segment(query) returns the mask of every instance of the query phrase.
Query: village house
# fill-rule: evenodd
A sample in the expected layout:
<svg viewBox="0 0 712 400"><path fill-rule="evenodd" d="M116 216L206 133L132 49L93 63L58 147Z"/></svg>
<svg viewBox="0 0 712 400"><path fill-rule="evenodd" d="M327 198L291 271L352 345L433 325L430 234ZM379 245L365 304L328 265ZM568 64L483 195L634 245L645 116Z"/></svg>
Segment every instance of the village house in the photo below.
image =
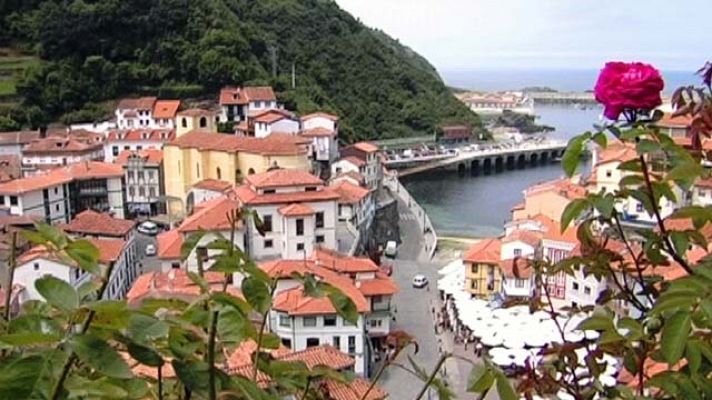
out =
<svg viewBox="0 0 712 400"><path fill-rule="evenodd" d="M103 150L103 137L96 133L85 131L75 131L62 135L40 136L24 146L22 150L22 168L23 176L28 176L60 166L64 166L85 161L102 161L104 157Z"/></svg>
<svg viewBox="0 0 712 400"><path fill-rule="evenodd" d="M661 119L655 122L655 126L659 128L662 132L667 134L673 138L684 138L689 137L689 132L692 121L692 117L688 115L678 116L673 117L673 113L665 113Z"/></svg>
<svg viewBox="0 0 712 400"><path fill-rule="evenodd" d="M366 180L367 187L372 190L379 189L382 182L383 172L379 150L377 146L367 142L360 142L346 147L341 150L341 156L347 158L352 156L366 163L362 173Z"/></svg>
<svg viewBox="0 0 712 400"><path fill-rule="evenodd" d="M310 156L312 160L319 164L322 169L326 169L339 157L338 139L339 117L331 114L320 112L305 115L301 117L301 126L302 130L299 135L312 140L309 150Z"/></svg>
<svg viewBox="0 0 712 400"><path fill-rule="evenodd" d="M165 213L164 189L163 150L153 149L134 151L122 151L114 162L122 166L125 172L125 192L127 213L132 216L143 215L153 216Z"/></svg>
<svg viewBox="0 0 712 400"><path fill-rule="evenodd" d="M260 138L268 136L273 133L278 133L295 134L299 132L300 128L300 122L295 115L288 111L279 109L269 109L260 112L253 117L248 118L253 127L254 136Z"/></svg>
<svg viewBox="0 0 712 400"><path fill-rule="evenodd" d="M171 172L165 176L165 194L176 200L168 205L173 215L184 213L196 202L188 196L193 185L205 179L212 179L240 184L246 176L264 172L271 168L290 168L306 171L310 170L310 164L303 139L292 135L272 134L264 138L242 137L198 130L194 130L178 137L164 146L164 169Z"/></svg>
<svg viewBox="0 0 712 400"><path fill-rule="evenodd" d="M340 196L338 203L338 215L339 221L344 221L349 223L360 231L363 236L368 232L375 215L375 199L371 191L348 180L342 179L331 183L330 187L337 192Z"/></svg>
<svg viewBox="0 0 712 400"><path fill-rule="evenodd" d="M41 138L41 130L26 130L24 131L20 131L4 132L0 133L0 155L8 155L21 156L23 147L34 140ZM44 136L46 136L46 131L44 131Z"/></svg>
<svg viewBox="0 0 712 400"><path fill-rule="evenodd" d="M271 87L226 87L220 90L219 99L219 104L221 108L220 118L220 122L235 122L246 121L248 117L258 112L265 110L278 108L276 96Z"/></svg>
<svg viewBox="0 0 712 400"><path fill-rule="evenodd" d="M499 266L501 259L501 253L502 243L500 239L483 239L469 248L463 256L463 262L465 270L465 275L464 290L475 297L485 299L491 299L502 291L502 274Z"/></svg>
<svg viewBox="0 0 712 400"><path fill-rule="evenodd" d="M468 126L464 125L455 125L451 126L446 126L442 127L442 134L437 141L450 144L462 143L466 143L470 141L472 137L472 128Z"/></svg>
<svg viewBox="0 0 712 400"><path fill-rule="evenodd" d="M223 196L229 189L234 188L234 184L226 181L214 179L205 179L194 184L188 194L188 197L193 199L193 204L199 204L212 199ZM188 214L192 213L192 210L188 209Z"/></svg>
<svg viewBox="0 0 712 400"><path fill-rule="evenodd" d="M161 150L165 144L175 138L175 129L131 129L129 130L112 130L108 132L104 148L104 162L115 162L121 152L125 151L138 152L151 149L156 150Z"/></svg>
<svg viewBox="0 0 712 400"><path fill-rule="evenodd" d="M512 209L512 220L524 220L536 215L540 214L555 220L559 220L566 206L573 200L585 197L586 189L577 183L576 178L562 178L540 183L527 188L523 192L524 201L516 205Z"/></svg>
<svg viewBox="0 0 712 400"><path fill-rule="evenodd" d="M120 165L91 161L61 167L28 177L0 183L0 207L6 207L8 214L34 216L52 224L69 222L79 212L89 209L113 213L117 218L123 218L125 214L124 171Z"/></svg>
<svg viewBox="0 0 712 400"><path fill-rule="evenodd" d="M170 129L174 128L174 121L176 113L180 106L180 100L159 100L155 97L136 98L124 99L120 101L115 111L116 124L119 130L140 128L147 129L159 129L161 128Z"/></svg>

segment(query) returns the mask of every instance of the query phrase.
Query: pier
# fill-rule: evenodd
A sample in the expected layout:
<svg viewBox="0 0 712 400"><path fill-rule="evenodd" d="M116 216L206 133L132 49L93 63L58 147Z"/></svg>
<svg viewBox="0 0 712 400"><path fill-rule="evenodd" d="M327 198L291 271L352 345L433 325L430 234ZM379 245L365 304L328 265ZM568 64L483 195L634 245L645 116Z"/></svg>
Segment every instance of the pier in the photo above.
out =
<svg viewBox="0 0 712 400"><path fill-rule="evenodd" d="M427 156L386 160L385 165L389 170L397 169L399 177L407 176L438 169L455 170L461 175L465 175L468 171L472 174L496 172L521 168L531 165L545 164L558 161L566 148L566 142L554 140L546 140L537 142L528 141L508 146L493 145L480 147L475 149L469 146L458 149L454 154L440 154Z"/></svg>

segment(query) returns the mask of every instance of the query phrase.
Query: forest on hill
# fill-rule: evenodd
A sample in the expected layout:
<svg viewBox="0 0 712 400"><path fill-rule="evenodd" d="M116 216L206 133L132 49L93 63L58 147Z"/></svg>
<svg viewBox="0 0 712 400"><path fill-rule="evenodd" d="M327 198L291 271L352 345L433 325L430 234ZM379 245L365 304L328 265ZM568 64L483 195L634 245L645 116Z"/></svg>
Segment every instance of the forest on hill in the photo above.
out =
<svg viewBox="0 0 712 400"><path fill-rule="evenodd" d="M106 115L108 101L131 95L157 95L164 98L215 98L220 87L227 84L248 85L272 85L288 108L304 113L321 109L342 115L342 131L346 141L430 134L443 124L464 123L481 130L480 119L453 96L427 60L384 33L365 26L330 0L72 0L0 0L0 48L11 48L40 59L22 71L13 90L17 104L0 106L0 116L6 125L38 126L58 119L65 123L93 120ZM292 69L296 75L296 86L292 87Z"/></svg>

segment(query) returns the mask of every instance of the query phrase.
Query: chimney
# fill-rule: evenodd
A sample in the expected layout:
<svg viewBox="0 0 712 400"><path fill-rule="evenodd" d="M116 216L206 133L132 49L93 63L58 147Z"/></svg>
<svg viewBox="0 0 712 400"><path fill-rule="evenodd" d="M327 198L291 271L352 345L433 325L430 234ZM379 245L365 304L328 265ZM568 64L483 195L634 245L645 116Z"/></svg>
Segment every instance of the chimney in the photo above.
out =
<svg viewBox="0 0 712 400"><path fill-rule="evenodd" d="M39 132L39 137L44 139L45 138L47 137L47 126L43 125L41 126L40 126L38 130Z"/></svg>
<svg viewBox="0 0 712 400"><path fill-rule="evenodd" d="M175 270L173 269L171 269L168 274L168 290L172 292L174 288Z"/></svg>

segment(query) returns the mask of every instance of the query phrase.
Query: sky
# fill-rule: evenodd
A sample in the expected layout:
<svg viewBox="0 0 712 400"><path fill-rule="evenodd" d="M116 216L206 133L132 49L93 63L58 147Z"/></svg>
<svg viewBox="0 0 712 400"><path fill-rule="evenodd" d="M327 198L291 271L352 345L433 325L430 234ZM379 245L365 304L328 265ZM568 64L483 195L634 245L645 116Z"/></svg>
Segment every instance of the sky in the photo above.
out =
<svg viewBox="0 0 712 400"><path fill-rule="evenodd" d="M382 30L423 55L440 70L477 69L532 69L583 69L600 68L607 60L640 61L651 63L661 69L690 71L700 68L706 60L712 59L712 41L710 37L710 16L712 12L712 0L689 0L685 1L665 0L335 0L339 5L367 25Z"/></svg>

